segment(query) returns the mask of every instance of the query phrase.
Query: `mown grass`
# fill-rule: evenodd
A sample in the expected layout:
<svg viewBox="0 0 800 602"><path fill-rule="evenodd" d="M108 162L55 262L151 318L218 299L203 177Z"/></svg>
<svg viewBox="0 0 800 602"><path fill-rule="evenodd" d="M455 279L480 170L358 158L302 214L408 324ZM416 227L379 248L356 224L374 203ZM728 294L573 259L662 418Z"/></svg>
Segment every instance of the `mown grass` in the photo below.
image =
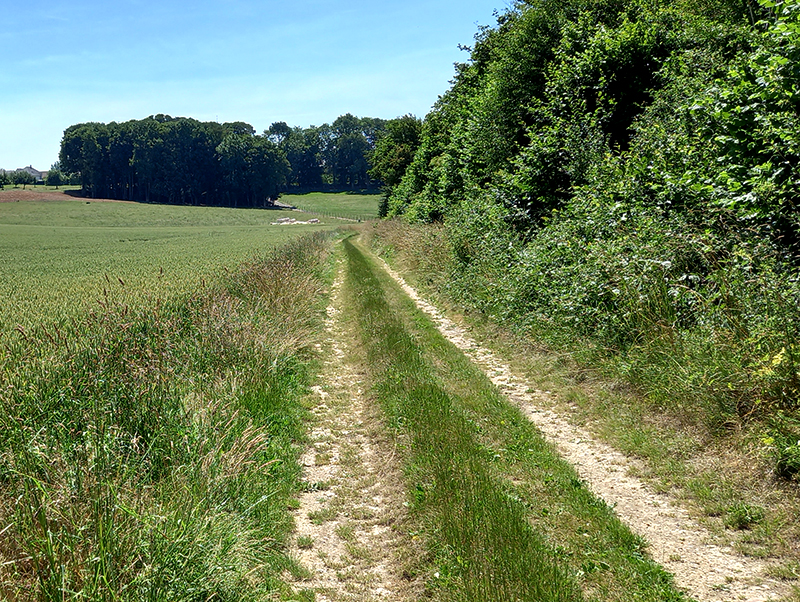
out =
<svg viewBox="0 0 800 602"><path fill-rule="evenodd" d="M377 218L380 199L380 194L330 193L313 192L304 194L286 194L281 197L281 201L295 206L305 211L320 214L324 216L331 216L363 221Z"/></svg>
<svg viewBox="0 0 800 602"><path fill-rule="evenodd" d="M679 600L684 598L672 585L671 577L646 555L645 544L616 518L611 508L591 494L570 467L523 416L501 396L484 375L438 333L434 325L391 282L372 267L359 248L349 241L344 242L349 262L347 285L353 312L360 326L373 391L403 445L410 502L423 523L437 569L429 583L437 600Z"/></svg>
<svg viewBox="0 0 800 602"><path fill-rule="evenodd" d="M287 509L299 487L298 445L303 441L303 396L310 348L321 322L328 238L321 232L265 254L187 294L131 305L123 298L104 300L96 310L65 325L40 326L5 336L0 353L0 535L0 598L7 600L258 600L291 599L292 591L281 582L282 571L301 571L286 554L286 540L293 523Z"/></svg>
<svg viewBox="0 0 800 602"><path fill-rule="evenodd" d="M0 203L0 320L0 334L20 325L27 329L40 322L68 318L91 308L108 293L116 294L123 288L127 304L148 304L153 295L173 295L191 290L201 285L206 275L232 268L242 261L298 235L327 228L323 226L270 226L280 212L274 211L154 205L114 202L56 201L29 201L17 203Z"/></svg>
<svg viewBox="0 0 800 602"><path fill-rule="evenodd" d="M427 294L462 317L475 337L491 347L539 389L553 391L561 410L591 429L596 435L626 453L647 460L643 475L657 489L684 498L690 507L720 539L750 556L780 558L783 565L794 568L798 561L800 529L795 519L800 509L796 483L777 478L771 418L757 413L737 421L722 424L709 418L698 420L699 408L691 405L679 387L673 391L674 401L666 393L652 398L643 389L632 385L614 358L587 352L593 341L576 336L569 345L555 347L546 345L526 328L515 328L511 323L499 324L496 317L461 304L449 274L453 266L446 232L438 226L412 226L398 222L383 222L364 229L373 246ZM663 382L687 373L675 364L661 367ZM784 580L797 581L798 577L792 570L778 571ZM708 375L720 374L707 365ZM649 370L656 372L661 364L654 363Z"/></svg>

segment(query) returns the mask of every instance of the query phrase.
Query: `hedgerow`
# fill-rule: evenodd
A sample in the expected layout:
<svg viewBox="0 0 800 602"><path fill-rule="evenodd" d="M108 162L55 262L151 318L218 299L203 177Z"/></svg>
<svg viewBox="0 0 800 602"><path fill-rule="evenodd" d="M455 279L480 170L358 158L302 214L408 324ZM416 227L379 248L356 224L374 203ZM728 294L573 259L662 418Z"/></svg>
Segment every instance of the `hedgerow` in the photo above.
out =
<svg viewBox="0 0 800 602"><path fill-rule="evenodd" d="M795 203L800 194L798 119L800 106L800 2L662 2L645 1L573 2L519 2L499 17L497 26L478 33L470 61L459 66L454 84L425 120L419 150L387 204L389 213L414 221L442 222L449 256L449 295L560 348L580 346L615 363L619 372L661 405L680 409L712 428L760 416L780 474L790 476L799 472L796 412L800 406L798 257L800 231Z"/></svg>

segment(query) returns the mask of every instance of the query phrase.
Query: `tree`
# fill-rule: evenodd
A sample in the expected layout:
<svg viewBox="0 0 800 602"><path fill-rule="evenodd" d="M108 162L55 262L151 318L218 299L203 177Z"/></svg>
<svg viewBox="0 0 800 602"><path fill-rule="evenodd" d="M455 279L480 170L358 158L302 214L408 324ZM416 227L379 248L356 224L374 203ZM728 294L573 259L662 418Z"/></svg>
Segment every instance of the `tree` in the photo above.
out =
<svg viewBox="0 0 800 602"><path fill-rule="evenodd" d="M372 183L368 174L369 166L367 159L373 148L374 144L385 124L384 120L369 118L358 118L349 113L337 118L330 127L331 139L325 150L326 158L326 168L331 177L332 183L339 188L347 188L352 189L369 187Z"/></svg>
<svg viewBox="0 0 800 602"><path fill-rule="evenodd" d="M107 125L100 123L85 123L71 126L65 131L62 141L59 160L64 170L69 173L79 173L81 177L81 184L84 194L88 194L94 198L109 197L112 186L111 162L108 154L109 142L109 127L113 128L116 124Z"/></svg>
<svg viewBox="0 0 800 602"><path fill-rule="evenodd" d="M287 188L293 188L299 190L321 189L323 183L322 177L323 169L321 162L321 144L318 129L313 126L304 130L298 127L291 128L283 122L276 122L265 133L266 137L280 148L285 154L290 166L290 170L287 180Z"/></svg>
<svg viewBox="0 0 800 602"><path fill-rule="evenodd" d="M64 183L64 178L60 171L57 169L57 165L54 165L48 172L45 182L46 186L54 186L57 188Z"/></svg>
<svg viewBox="0 0 800 602"><path fill-rule="evenodd" d="M246 197L247 185L246 181L248 169L247 156L251 140L249 136L243 134L229 133L216 149L219 159L223 176L223 183L225 187L225 194L229 205L236 207L242 198Z"/></svg>
<svg viewBox="0 0 800 602"><path fill-rule="evenodd" d="M253 136L256 132L255 128L251 125L245 122L238 121L236 122L227 122L223 124L222 129L227 133Z"/></svg>
<svg viewBox="0 0 800 602"><path fill-rule="evenodd" d="M164 144L162 137L165 126L152 118L150 118L133 123L133 149L130 162L136 173L136 182L135 199L149 203L156 200L159 188L159 179L163 162L161 157Z"/></svg>
<svg viewBox="0 0 800 602"><path fill-rule="evenodd" d="M231 206L263 206L271 202L285 185L289 172L289 164L284 153L271 141L265 137L229 133L216 149L219 159L223 182L226 188L225 194Z"/></svg>
<svg viewBox="0 0 800 602"><path fill-rule="evenodd" d="M291 166L291 183L295 184L302 190L319 189L323 183L323 166L321 162L321 143L318 131L313 127L303 130L297 129L293 135L286 142L284 148Z"/></svg>
<svg viewBox="0 0 800 602"><path fill-rule="evenodd" d="M290 169L285 153L273 142L265 137L254 137L254 143L249 150L247 158L248 171L247 175L248 191L248 205L253 206L264 206L273 202L278 196L281 190L285 187Z"/></svg>
<svg viewBox="0 0 800 602"><path fill-rule="evenodd" d="M293 132L292 128L285 122L274 122L264 134L274 143L280 146L283 142L291 136Z"/></svg>
<svg viewBox="0 0 800 602"><path fill-rule="evenodd" d="M422 132L422 121L411 114L386 122L384 135L378 139L375 148L369 157L371 168L368 174L373 178L382 182L387 196L391 195L392 190L399 184L408 167L411 163L419 146Z"/></svg>
<svg viewBox="0 0 800 602"><path fill-rule="evenodd" d="M32 186L35 182L35 178L29 173L23 170L17 170L12 177L15 186L22 185L24 190L26 185L30 184Z"/></svg>
<svg viewBox="0 0 800 602"><path fill-rule="evenodd" d="M5 185L9 184L10 180L7 174L4 170L0 170L0 189L3 189Z"/></svg>
<svg viewBox="0 0 800 602"><path fill-rule="evenodd" d="M26 185L35 185L35 180L34 176L26 171L22 170L16 170L12 175L12 182L14 183L15 187L21 184L24 190Z"/></svg>

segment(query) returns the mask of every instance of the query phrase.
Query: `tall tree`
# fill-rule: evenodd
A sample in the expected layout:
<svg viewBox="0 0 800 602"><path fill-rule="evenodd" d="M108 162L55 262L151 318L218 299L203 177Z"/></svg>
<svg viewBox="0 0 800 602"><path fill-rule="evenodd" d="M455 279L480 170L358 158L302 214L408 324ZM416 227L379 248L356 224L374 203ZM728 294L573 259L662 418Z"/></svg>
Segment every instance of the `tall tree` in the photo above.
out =
<svg viewBox="0 0 800 602"><path fill-rule="evenodd" d="M293 131L291 127L285 122L275 122L270 127L265 134L271 141L277 145L282 145L284 141L292 135Z"/></svg>
<svg viewBox="0 0 800 602"><path fill-rule="evenodd" d="M331 136L330 142L326 149L328 162L326 166L329 172L333 184L338 187L347 189L366 188L373 184L368 174L369 166L367 158L374 146L375 142L386 121L372 118L358 118L349 113L337 118L330 128Z"/></svg>
<svg viewBox="0 0 800 602"><path fill-rule="evenodd" d="M230 205L235 207L240 206L261 207L272 203L286 183L289 170L289 165L284 153L272 142L264 137L228 133L217 148L220 163L222 170L226 196Z"/></svg>
<svg viewBox="0 0 800 602"><path fill-rule="evenodd" d="M54 186L57 188L65 183L65 179L60 169L60 162L56 161L57 162L53 163L47 173L47 176L45 182L46 186Z"/></svg>
<svg viewBox="0 0 800 602"><path fill-rule="evenodd" d="M393 190L400 182L406 170L411 163L420 144L422 129L422 120L410 114L399 118L388 121L385 126L385 132L377 141L374 149L369 158L371 166L369 173L371 177L383 183L386 195L390 196Z"/></svg>

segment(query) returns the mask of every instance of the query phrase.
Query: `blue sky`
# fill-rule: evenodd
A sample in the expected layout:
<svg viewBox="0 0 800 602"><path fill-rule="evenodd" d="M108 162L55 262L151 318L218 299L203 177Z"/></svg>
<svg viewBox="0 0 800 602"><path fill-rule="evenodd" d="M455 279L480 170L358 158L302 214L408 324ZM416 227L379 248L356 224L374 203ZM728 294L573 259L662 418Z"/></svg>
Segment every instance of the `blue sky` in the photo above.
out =
<svg viewBox="0 0 800 602"><path fill-rule="evenodd" d="M260 132L277 120L296 126L320 125L348 112L361 116L392 118L408 113L424 116L452 79L454 62L469 58L457 45L470 45L479 25L494 25L493 11L506 8L506 0L407 0L400 2L353 0L297 0L293 2L233 0L183 2L175 0L34 0L3 11L0 47L4 83L0 91L0 168L13 169L31 164L42 171L56 161L62 134L67 126L85 121L123 121L160 113L212 121L247 121Z"/></svg>

